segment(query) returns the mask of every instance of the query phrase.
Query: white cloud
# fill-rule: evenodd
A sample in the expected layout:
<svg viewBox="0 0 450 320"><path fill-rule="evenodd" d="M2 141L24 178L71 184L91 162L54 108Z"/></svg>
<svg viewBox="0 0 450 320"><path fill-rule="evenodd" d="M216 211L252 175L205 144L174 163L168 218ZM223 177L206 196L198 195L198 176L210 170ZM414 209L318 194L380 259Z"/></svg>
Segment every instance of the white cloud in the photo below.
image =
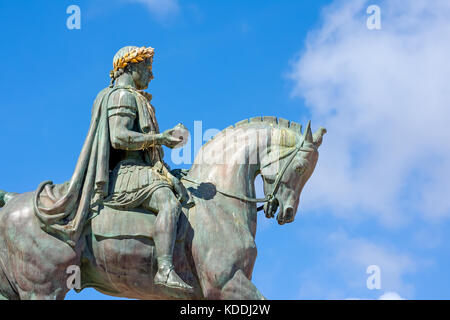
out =
<svg viewBox="0 0 450 320"><path fill-rule="evenodd" d="M164 20L178 13L180 9L179 5L178 0L126 0L130 2L140 3L144 5L150 12L152 14L157 18L161 20Z"/></svg>
<svg viewBox="0 0 450 320"><path fill-rule="evenodd" d="M298 299L377 299L384 294L390 292L397 292L401 297L414 298L416 289L414 283L418 272L425 267L429 266L429 261L425 258L416 256L397 248L383 241L374 241L352 236L343 231L322 231L318 228L311 233L317 233L305 236L320 245L320 254L317 260L311 260L308 267L299 271L299 284ZM368 281L375 276L374 268L367 273L368 267L374 265L378 267L376 275L379 279L380 288L368 289Z"/></svg>
<svg viewBox="0 0 450 320"><path fill-rule="evenodd" d="M378 300L404 300L398 293L394 292L387 292L380 296Z"/></svg>
<svg viewBox="0 0 450 320"><path fill-rule="evenodd" d="M388 246L374 243L365 239L357 238L349 238L344 232L338 232L333 234L329 238L329 242L336 247L331 262L338 266L343 270L342 277L346 278L349 289L363 288L369 292L373 291L366 288L366 284L367 278L372 275L366 273L367 267L374 265L378 266L380 270L381 288L384 292L402 292L408 296L414 295L414 287L405 280L405 276L415 273L418 268L417 262L413 258L408 255Z"/></svg>
<svg viewBox="0 0 450 320"><path fill-rule="evenodd" d="M312 113L313 124L326 126L329 133L324 140L318 165L303 198L308 202L307 206L319 208L330 207L337 215L354 217L355 213L369 212L378 216L384 224L394 226L418 212L425 218L437 219L450 216L450 127L447 123L450 119L450 64L449 60L450 44L450 2L446 0L429 1L425 0L378 1L381 11L382 29L369 31L366 26L366 9L370 3L362 0L337 1L323 12L323 26L309 34L305 49L294 63L291 75L295 83L294 95L302 97Z"/></svg>
<svg viewBox="0 0 450 320"><path fill-rule="evenodd" d="M385 293L381 295L378 299L379 300L405 300L405 299L401 297L398 293L394 292L385 292ZM370 300L368 299L354 297L351 297L346 299L347 300Z"/></svg>

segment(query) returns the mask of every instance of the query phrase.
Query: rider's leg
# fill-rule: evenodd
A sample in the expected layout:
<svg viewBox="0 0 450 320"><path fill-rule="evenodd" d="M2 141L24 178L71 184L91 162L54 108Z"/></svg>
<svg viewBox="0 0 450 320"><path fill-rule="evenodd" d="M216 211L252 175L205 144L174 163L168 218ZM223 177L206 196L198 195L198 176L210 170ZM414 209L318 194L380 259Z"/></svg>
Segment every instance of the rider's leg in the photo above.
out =
<svg viewBox="0 0 450 320"><path fill-rule="evenodd" d="M174 288L177 288L191 291L192 287L186 284L175 272L173 264L173 253L176 237L178 219L181 212L181 206L171 189L167 187L156 189L152 195L150 201L143 204L144 208L152 211L157 212L154 231L154 240L156 249L158 265L158 271L155 277L155 284L159 284Z"/></svg>

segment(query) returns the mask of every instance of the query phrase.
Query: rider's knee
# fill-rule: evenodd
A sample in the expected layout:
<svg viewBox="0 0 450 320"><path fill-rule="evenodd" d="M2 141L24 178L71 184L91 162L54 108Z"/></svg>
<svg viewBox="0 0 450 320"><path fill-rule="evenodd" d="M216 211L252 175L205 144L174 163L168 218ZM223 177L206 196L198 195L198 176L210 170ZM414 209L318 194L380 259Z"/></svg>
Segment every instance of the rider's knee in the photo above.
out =
<svg viewBox="0 0 450 320"><path fill-rule="evenodd" d="M161 205L161 210L159 211L168 211L178 215L180 214L182 207L180 202L176 197L172 191L173 190L166 188L164 188L156 191L160 191L159 192L157 196L159 198L158 201Z"/></svg>

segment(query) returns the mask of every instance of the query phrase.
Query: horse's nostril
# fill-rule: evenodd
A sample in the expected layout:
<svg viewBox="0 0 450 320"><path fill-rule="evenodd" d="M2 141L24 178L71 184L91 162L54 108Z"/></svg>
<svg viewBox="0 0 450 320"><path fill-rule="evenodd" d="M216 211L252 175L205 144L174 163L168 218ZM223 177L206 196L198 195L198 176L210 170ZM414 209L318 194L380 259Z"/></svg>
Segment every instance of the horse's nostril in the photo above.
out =
<svg viewBox="0 0 450 320"><path fill-rule="evenodd" d="M285 216L286 220L290 220L294 217L293 213L294 215L294 209L291 207L287 207L289 208L286 208L285 212Z"/></svg>

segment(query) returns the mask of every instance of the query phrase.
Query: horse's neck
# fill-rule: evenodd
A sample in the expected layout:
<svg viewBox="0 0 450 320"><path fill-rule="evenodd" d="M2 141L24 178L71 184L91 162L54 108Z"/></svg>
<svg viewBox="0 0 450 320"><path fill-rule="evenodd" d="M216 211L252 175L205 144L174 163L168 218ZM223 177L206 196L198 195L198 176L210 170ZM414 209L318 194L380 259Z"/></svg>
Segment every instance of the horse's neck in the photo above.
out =
<svg viewBox="0 0 450 320"><path fill-rule="evenodd" d="M254 197L254 180L260 169L260 163L261 155L265 154L267 146L267 135L271 133L266 130L250 129L244 130L237 130L235 129L223 132L211 141L204 145L197 156L190 171L189 176L199 181L213 183L218 189L245 196ZM260 131L269 133L262 135Z"/></svg>
<svg viewBox="0 0 450 320"><path fill-rule="evenodd" d="M255 197L255 189L254 184L255 178L260 169L260 162L261 154L266 153L267 141L262 134L253 133L257 129L250 129L245 131L241 130L235 130L220 134L211 141L204 145L197 156L189 173L189 177L199 182L211 183L215 185L218 190L227 192L236 195L250 197ZM246 222L250 226L256 226L256 207L254 203L248 203L243 206L241 201L228 197L228 201L236 206L240 206L239 210L233 210L233 214L240 216L240 220ZM253 234L256 230L251 230Z"/></svg>

